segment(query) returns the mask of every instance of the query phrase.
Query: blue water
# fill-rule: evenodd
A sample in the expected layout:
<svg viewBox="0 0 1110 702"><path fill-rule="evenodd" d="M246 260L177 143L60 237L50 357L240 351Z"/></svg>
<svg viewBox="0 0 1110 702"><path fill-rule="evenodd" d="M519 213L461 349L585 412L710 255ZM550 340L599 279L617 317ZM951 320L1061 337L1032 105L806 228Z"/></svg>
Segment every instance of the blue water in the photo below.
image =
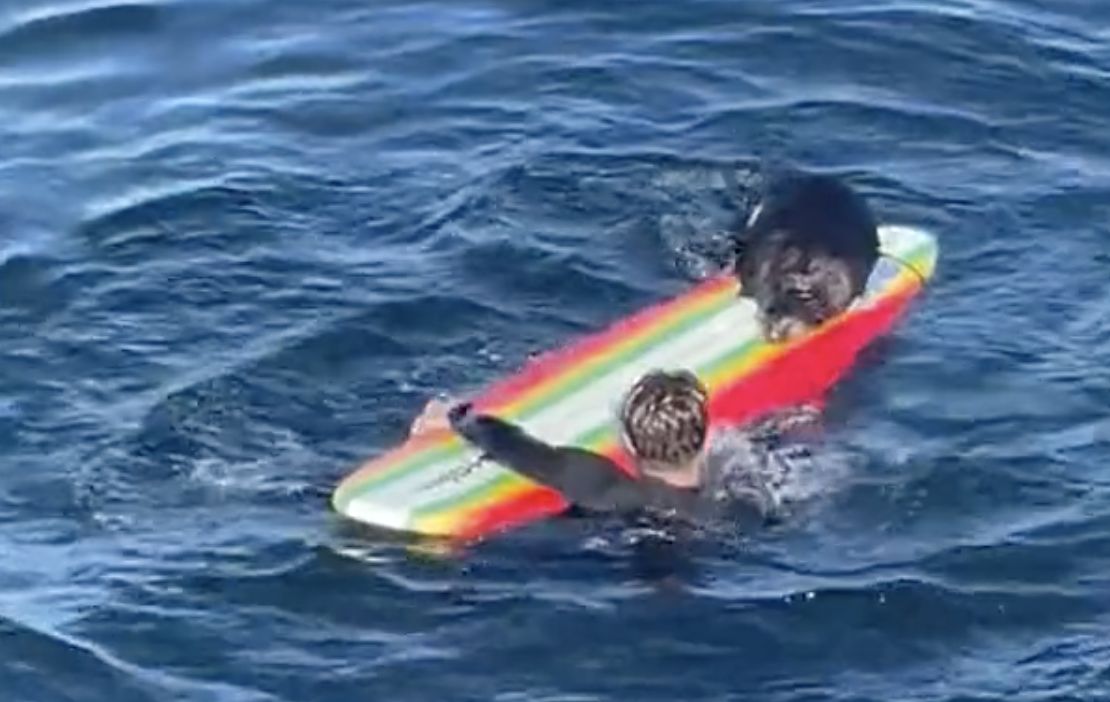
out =
<svg viewBox="0 0 1110 702"><path fill-rule="evenodd" d="M1110 328L1110 141L1110 4L1072 0L641 2L257 0L9 0L0 11L0 700L303 701L1110 700ZM867 356L832 398L826 420L827 467L790 521L765 532L698 542L662 571L638 550L579 523L540 523L445 558L420 554L393 540L351 529L327 509L331 487L362 459L395 443L427 395L479 387L540 351L686 287L707 271L721 232L743 215L762 174L787 166L841 173L867 195L882 218L936 231L943 251L936 281L889 340Z"/></svg>

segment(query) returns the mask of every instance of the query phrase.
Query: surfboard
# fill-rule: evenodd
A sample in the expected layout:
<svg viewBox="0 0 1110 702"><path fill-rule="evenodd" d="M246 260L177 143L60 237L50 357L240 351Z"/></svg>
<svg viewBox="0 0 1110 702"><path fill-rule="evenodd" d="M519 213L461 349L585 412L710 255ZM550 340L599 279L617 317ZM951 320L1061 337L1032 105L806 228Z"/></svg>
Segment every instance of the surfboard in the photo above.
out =
<svg viewBox="0 0 1110 702"><path fill-rule="evenodd" d="M684 293L652 306L533 360L471 398L477 410L509 419L548 443L580 446L608 455L625 470L635 470L619 441L615 408L639 375L656 368L686 368L698 374L709 390L712 423L741 424L768 411L819 400L851 368L861 349L892 328L934 274L938 252L935 237L915 227L880 226L881 257L871 273L866 290L848 310L813 331L784 344L767 343L760 334L754 302L738 296L739 284L732 276L722 275L702 281ZM480 456L478 452L451 431L437 431L412 438L371 459L340 481L330 500L335 512L357 522L410 534L471 541L562 512L568 506L559 494Z"/></svg>

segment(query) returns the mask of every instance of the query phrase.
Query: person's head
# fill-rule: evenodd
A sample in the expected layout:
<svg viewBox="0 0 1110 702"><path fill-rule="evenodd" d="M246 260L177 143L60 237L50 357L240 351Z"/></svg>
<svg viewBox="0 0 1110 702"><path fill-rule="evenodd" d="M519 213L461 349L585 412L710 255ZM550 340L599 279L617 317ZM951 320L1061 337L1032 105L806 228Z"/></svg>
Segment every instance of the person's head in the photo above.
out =
<svg viewBox="0 0 1110 702"><path fill-rule="evenodd" d="M667 473L679 472L690 468L701 456L706 444L708 429L708 394L704 386L692 372L681 371L652 371L641 377L626 395L620 413L622 436L626 447L642 469L665 477Z"/></svg>

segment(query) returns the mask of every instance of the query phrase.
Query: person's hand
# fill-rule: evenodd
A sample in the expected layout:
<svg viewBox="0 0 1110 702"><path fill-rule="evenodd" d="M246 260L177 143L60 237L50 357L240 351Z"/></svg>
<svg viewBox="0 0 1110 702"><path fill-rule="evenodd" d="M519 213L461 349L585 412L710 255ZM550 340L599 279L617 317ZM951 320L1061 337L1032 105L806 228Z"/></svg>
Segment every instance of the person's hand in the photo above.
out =
<svg viewBox="0 0 1110 702"><path fill-rule="evenodd" d="M456 403L452 398L439 397L430 399L422 411L414 420L410 429L410 437L430 432L450 429L451 425L448 418L448 413Z"/></svg>
<svg viewBox="0 0 1110 702"><path fill-rule="evenodd" d="M466 425L474 418L473 409L473 404L470 402L458 402L449 408L447 412L447 419L451 427L458 431L465 429Z"/></svg>

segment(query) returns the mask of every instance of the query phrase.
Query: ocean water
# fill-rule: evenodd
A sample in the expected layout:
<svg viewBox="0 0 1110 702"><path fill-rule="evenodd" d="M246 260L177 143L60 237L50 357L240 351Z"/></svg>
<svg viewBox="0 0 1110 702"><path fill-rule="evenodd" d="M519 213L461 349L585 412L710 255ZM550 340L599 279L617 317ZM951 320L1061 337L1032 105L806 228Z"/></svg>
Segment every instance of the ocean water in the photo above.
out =
<svg viewBox="0 0 1110 702"><path fill-rule="evenodd" d="M607 3L578 0L360 0L9 0L0 9L0 698L5 702L218 700L222 702L793 700L1110 700L1110 230L1110 4L1096 2L776 0ZM662 572L619 538L600 539L590 523L548 521L442 557L352 529L327 509L331 488L361 460L394 444L429 394L478 388L538 352L678 291L706 273L721 234L745 214L761 177L786 166L840 173L867 196L882 219L930 228L942 245L938 276L894 334L866 356L829 400L827 470L808 476L796 514L771 530L699 541Z"/></svg>

